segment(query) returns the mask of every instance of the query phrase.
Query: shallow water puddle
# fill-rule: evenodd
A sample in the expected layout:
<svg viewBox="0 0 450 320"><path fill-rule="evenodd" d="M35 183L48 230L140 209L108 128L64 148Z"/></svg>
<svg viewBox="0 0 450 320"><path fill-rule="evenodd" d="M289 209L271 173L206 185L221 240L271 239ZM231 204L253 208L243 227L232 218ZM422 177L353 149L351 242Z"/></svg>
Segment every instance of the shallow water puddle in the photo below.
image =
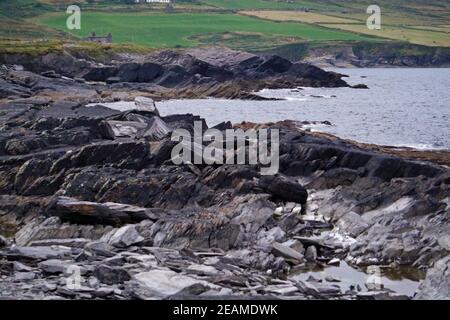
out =
<svg viewBox="0 0 450 320"><path fill-rule="evenodd" d="M289 279L306 281L311 276L316 279L320 279L326 284L325 278L330 278L340 280L340 282L329 282L332 284L340 286L343 292L350 289L351 286L356 287L358 284L362 291L368 291L366 284L381 284L385 289L389 289L399 294L413 296L423 278L423 274L419 271L408 268L370 267L365 270L355 269L342 260L339 266L328 266L324 268L317 267L310 269L307 268L303 270L295 272L289 276Z"/></svg>

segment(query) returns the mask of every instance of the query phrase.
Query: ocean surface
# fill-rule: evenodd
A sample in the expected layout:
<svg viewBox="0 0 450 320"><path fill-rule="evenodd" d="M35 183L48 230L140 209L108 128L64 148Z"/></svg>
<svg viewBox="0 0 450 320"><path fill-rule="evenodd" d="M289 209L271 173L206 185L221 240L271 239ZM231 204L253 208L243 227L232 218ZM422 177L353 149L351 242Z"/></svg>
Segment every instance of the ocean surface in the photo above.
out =
<svg viewBox="0 0 450 320"><path fill-rule="evenodd" d="M276 121L288 119L302 121L330 121L333 126L319 125L312 126L311 130L327 132L345 138L363 142L395 146L407 146L422 149L450 149L450 68L415 69L391 68L365 68L361 69L329 69L350 76L345 80L351 84L365 83L370 89L332 88L299 88L299 90L264 90L258 93L264 96L287 99L282 101L250 101L211 99L197 100L174 100L158 103L157 107L162 115L177 113L192 113L203 116L210 126L225 121L236 123L243 121L263 122Z"/></svg>

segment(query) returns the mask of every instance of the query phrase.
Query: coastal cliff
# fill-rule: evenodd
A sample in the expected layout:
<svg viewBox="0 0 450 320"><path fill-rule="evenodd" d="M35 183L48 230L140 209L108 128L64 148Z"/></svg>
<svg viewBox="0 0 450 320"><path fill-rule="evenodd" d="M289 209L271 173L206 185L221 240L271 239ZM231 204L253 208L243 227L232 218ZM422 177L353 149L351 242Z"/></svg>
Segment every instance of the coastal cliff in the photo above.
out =
<svg viewBox="0 0 450 320"><path fill-rule="evenodd" d="M153 100L196 97L258 98L252 91L262 86L289 87L303 85L347 86L340 75L301 63L294 64L276 56L263 57L233 52L203 55L199 52L181 53L164 51L147 56L145 60L100 66L89 62L74 74L63 70L25 70L18 66L3 66L0 79L0 220L0 250L0 298L91 299L220 298L377 299L448 298L450 287L448 274L449 254L449 203L450 173L448 166L449 153L445 151L433 155L357 144L331 136L305 131L300 122L290 121L262 124L225 122L215 127L222 132L228 129L278 129L280 133L280 169L278 175L262 176L259 165L175 165L170 159L174 144L169 135L176 129L194 130L194 121L200 121L206 129L205 119L189 114L161 116ZM371 284L345 283L333 277L301 279L302 272L333 265L349 265L360 271L411 268L425 277L415 292L401 293ZM102 103L122 100L135 101L135 107L122 112L105 107ZM69 286L71 270L78 270L82 282L77 286Z"/></svg>

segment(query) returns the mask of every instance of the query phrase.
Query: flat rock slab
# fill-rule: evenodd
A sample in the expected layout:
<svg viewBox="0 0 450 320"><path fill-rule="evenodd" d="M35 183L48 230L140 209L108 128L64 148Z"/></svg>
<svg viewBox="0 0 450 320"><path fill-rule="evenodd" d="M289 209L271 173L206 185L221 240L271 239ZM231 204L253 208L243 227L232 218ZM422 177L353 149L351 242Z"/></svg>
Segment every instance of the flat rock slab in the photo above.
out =
<svg viewBox="0 0 450 320"><path fill-rule="evenodd" d="M130 225L131 226L125 226L120 228L116 231L114 233L110 239L109 244L115 247L120 248L125 248L130 246L136 244L140 243L145 240L141 235L137 232L135 227Z"/></svg>
<svg viewBox="0 0 450 320"><path fill-rule="evenodd" d="M88 223L94 223L119 225L127 223L136 223L145 220L158 220L157 210L145 208L124 204L108 202L104 203L100 203L84 201L80 201L76 199L67 197L58 197L53 200L48 209L48 213L52 215L58 216L63 220L67 220L71 222Z"/></svg>
<svg viewBox="0 0 450 320"><path fill-rule="evenodd" d="M4 254L8 259L13 260L40 260L57 259L61 259L66 258L71 256L71 249L66 247L60 247L54 246L50 247L44 246L40 246L36 247L15 247L10 249L6 252Z"/></svg>
<svg viewBox="0 0 450 320"><path fill-rule="evenodd" d="M161 298L177 294L179 292L193 285L200 284L206 286L211 287L214 286L204 281L200 280L184 275L175 272L170 270L152 270L150 271L137 274L133 277L140 285L144 286L147 291L153 293L155 298Z"/></svg>
<svg viewBox="0 0 450 320"><path fill-rule="evenodd" d="M272 253L276 256L282 257L288 259L294 260L300 262L304 260L304 256L302 254L295 250L291 248L280 243L276 242L272 244Z"/></svg>

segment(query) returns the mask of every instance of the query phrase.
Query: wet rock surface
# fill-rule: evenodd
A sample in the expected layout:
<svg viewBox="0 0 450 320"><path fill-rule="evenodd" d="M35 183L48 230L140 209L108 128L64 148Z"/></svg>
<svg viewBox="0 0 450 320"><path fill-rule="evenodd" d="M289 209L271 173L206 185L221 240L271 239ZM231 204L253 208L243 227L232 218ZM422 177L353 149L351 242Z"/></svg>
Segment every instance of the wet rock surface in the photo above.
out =
<svg viewBox="0 0 450 320"><path fill-rule="evenodd" d="M41 76L25 71L8 70L7 82L24 76L19 85L35 92L37 97L18 98L16 92L0 105L0 230L9 230L0 240L0 297L22 299L101 299L250 298L271 297L297 299L400 299L406 296L368 280L367 285L345 281L335 276L302 278L295 276L314 269L339 265L343 261L366 272L369 279L374 268L407 266L427 273L416 294L408 291L407 297L448 299L449 201L450 174L447 167L370 150L342 140L303 131L300 123L289 121L256 126L280 130L280 172L273 176L261 176L260 165L176 165L170 160L174 142L170 140L170 131L181 128L192 131L195 121L203 119L192 115L174 115L161 117L149 94L135 100L136 109L121 112L98 105L86 107L89 94L98 100L99 85ZM145 64L122 66L120 75L129 79L158 78L163 70L187 76L193 72L225 80L232 73L246 73L251 68L267 74L292 72L291 68L308 68L288 63L278 58L267 58L231 53L228 59L160 52ZM133 100L142 93L135 83L126 90ZM165 83L181 78L163 73ZM231 127L228 122L215 128L223 131ZM251 128L253 124L243 123L235 128Z"/></svg>

